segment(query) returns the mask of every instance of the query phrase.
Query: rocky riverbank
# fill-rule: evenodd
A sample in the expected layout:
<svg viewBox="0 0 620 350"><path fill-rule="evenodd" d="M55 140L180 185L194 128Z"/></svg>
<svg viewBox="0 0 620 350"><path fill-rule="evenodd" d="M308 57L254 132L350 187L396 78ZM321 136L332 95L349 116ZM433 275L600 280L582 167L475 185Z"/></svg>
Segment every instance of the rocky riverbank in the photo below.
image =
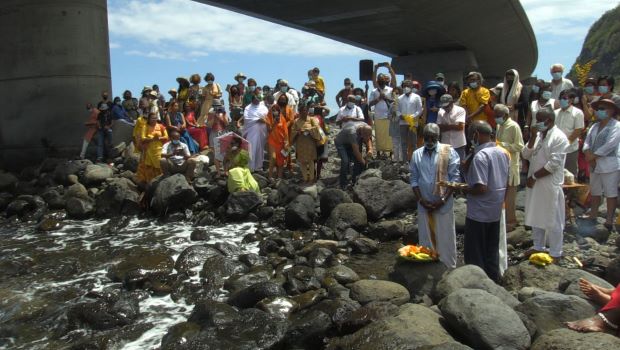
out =
<svg viewBox="0 0 620 350"><path fill-rule="evenodd" d="M149 333L163 349L492 349L496 348L547 349L553 343L564 349L619 347L618 339L604 334L581 334L564 329L562 322L592 315L595 309L580 293L575 282L580 276L607 286L620 282L620 240L601 225L574 225L567 228L565 249L567 257L562 264L541 268L519 261L520 252L532 245L530 232L521 226L507 235L512 264L499 287L474 266L464 266L448 272L441 264L397 263L394 257L399 244L417 242L415 200L408 184L408 168L382 160L373 161L356 186L345 192L336 188L338 160L330 160L322 180L315 186L302 188L295 179L269 181L259 172L256 176L263 193L227 193L225 182L204 170L191 185L180 175L155 180L147 190L145 201L131 179L137 164L134 157L117 158L113 166L51 158L18 174L0 173L0 234L4 242L0 259L0 294L11 303L0 306L0 347L33 348L117 349L130 346ZM466 201L461 197L454 202L459 243L465 224ZM174 326L157 324L157 309L172 319ZM584 263L584 269L575 269L574 256ZM24 296L31 287L35 298ZM522 192L518 214L522 218Z"/></svg>

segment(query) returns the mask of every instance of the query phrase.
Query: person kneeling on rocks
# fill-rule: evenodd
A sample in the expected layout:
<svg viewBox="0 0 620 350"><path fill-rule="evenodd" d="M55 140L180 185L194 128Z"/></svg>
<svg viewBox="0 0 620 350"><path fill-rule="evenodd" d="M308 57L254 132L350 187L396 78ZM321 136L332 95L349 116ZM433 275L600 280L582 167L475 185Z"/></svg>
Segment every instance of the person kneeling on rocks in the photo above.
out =
<svg viewBox="0 0 620 350"><path fill-rule="evenodd" d="M608 289L595 285L584 279L579 279L579 285L580 289L590 300L599 305L604 305L595 316L581 320L565 323L567 327L573 330L581 332L607 332L619 334L620 316L620 284L617 285L615 289Z"/></svg>
<svg viewBox="0 0 620 350"><path fill-rule="evenodd" d="M260 194L260 188L257 182L254 178L249 168L249 161L250 159L249 154L246 150L239 148L241 147L239 138L234 138L231 149L225 159L225 163L229 164L227 186L229 193L251 191L253 191Z"/></svg>
<svg viewBox="0 0 620 350"><path fill-rule="evenodd" d="M180 141L180 133L173 129L170 133L171 141L167 142L162 149L162 157L160 162L162 171L165 177L166 176L179 173L184 174L188 182L192 181L197 163L196 158L190 158L191 156L188 146Z"/></svg>

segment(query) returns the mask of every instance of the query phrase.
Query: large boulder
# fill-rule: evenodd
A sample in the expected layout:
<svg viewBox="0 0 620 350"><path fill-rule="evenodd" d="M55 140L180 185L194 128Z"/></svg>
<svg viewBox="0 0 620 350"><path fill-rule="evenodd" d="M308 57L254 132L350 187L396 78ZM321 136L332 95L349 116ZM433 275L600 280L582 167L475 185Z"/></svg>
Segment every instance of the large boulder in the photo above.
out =
<svg viewBox="0 0 620 350"><path fill-rule="evenodd" d="M179 210L184 210L193 204L197 199L197 194L193 187L188 183L184 175L180 174L175 174L160 180L154 185L156 186L151 201L151 206L155 212L162 214Z"/></svg>
<svg viewBox="0 0 620 350"><path fill-rule="evenodd" d="M315 217L315 205L314 200L309 194L302 194L297 196L294 200L287 205L285 212L285 223L288 229L302 229L311 227Z"/></svg>
<svg viewBox="0 0 620 350"><path fill-rule="evenodd" d="M18 182L18 178L14 175L11 173L0 171L0 191L9 191L13 189L17 183Z"/></svg>
<svg viewBox="0 0 620 350"><path fill-rule="evenodd" d="M288 321L269 314L260 310L254 308L239 311L237 317L227 319L226 322L222 322L216 325L202 328L201 332L193 339L186 342L186 347L176 349L242 349L263 350L280 348L289 325Z"/></svg>
<svg viewBox="0 0 620 350"><path fill-rule="evenodd" d="M100 300L93 302L89 302L81 303L71 306L67 312L68 326L71 329L87 327L96 330L104 330L124 326L133 323L139 315L139 303L137 298L126 296L119 298L112 298L108 300Z"/></svg>
<svg viewBox="0 0 620 350"><path fill-rule="evenodd" d="M176 260L175 263L175 269L180 273L184 273L190 275L195 275L196 273L193 269L203 265L208 258L216 256L221 256L222 254L215 248L202 245L194 245L183 250Z"/></svg>
<svg viewBox="0 0 620 350"><path fill-rule="evenodd" d="M503 288L492 281L480 267L473 265L465 265L449 272L441 279L437 285L433 294L433 299L437 302L457 290L462 288L475 289L481 289L497 297L510 307L514 307L520 303L516 298Z"/></svg>
<svg viewBox="0 0 620 350"><path fill-rule="evenodd" d="M610 283L613 285L616 285L620 283L620 257L616 257L615 259L611 260L607 267L606 266L605 275L605 279Z"/></svg>
<svg viewBox="0 0 620 350"><path fill-rule="evenodd" d="M89 217L95 213L95 206L94 200L88 198L84 198L72 197L67 200L65 205L67 213L71 218L78 219L84 219Z"/></svg>
<svg viewBox="0 0 620 350"><path fill-rule="evenodd" d="M527 349L530 345L531 340L528 331L515 311L504 303L498 298L480 289L467 289L463 288L451 293L439 303L439 307L450 328L465 340L467 344L477 349Z"/></svg>
<svg viewBox="0 0 620 350"><path fill-rule="evenodd" d="M361 280L352 284L350 288L350 298L357 301L363 305L375 301L389 301L397 305L401 305L408 302L410 298L410 295L406 288L399 284L393 282L381 280Z"/></svg>
<svg viewBox="0 0 620 350"><path fill-rule="evenodd" d="M348 228L363 229L368 223L366 211L363 206L357 203L343 203L336 206L327 220L326 226L327 226L335 230L343 231Z"/></svg>
<svg viewBox="0 0 620 350"><path fill-rule="evenodd" d="M257 283L235 293L230 296L228 303L239 308L247 308L252 307L265 298L286 296L286 292L280 284L270 281Z"/></svg>
<svg viewBox="0 0 620 350"><path fill-rule="evenodd" d="M277 204L281 206L285 206L293 200L299 195L304 193L302 188L298 185L288 181L283 180L279 182L277 189Z"/></svg>
<svg viewBox="0 0 620 350"><path fill-rule="evenodd" d="M589 317L595 315L595 308L585 300L579 297L572 295L567 295L551 292L547 292L529 298L519 305L514 309L526 315L536 324L539 335L550 331L554 329L565 328L564 322L577 320Z"/></svg>
<svg viewBox="0 0 620 350"><path fill-rule="evenodd" d="M382 241L388 241L401 239L407 235L406 224L401 220L386 220L377 223L372 227L368 233L368 237Z"/></svg>
<svg viewBox="0 0 620 350"><path fill-rule="evenodd" d="M245 192L237 192L230 194L224 206L224 214L225 218L231 221L241 221L247 218L247 216L262 204L262 200L258 194L252 191Z"/></svg>
<svg viewBox="0 0 620 350"><path fill-rule="evenodd" d="M406 287L410 294L412 302L421 302L424 296L431 296L437 284L441 279L443 275L449 269L442 263L417 264L406 262L397 262L394 266L394 270L389 274L390 280L401 284Z"/></svg>
<svg viewBox="0 0 620 350"><path fill-rule="evenodd" d="M161 250L148 250L134 250L120 262L108 268L107 275L113 282L122 282L129 287L141 287L143 283L153 277L165 276L171 274L174 267L174 260L167 251Z"/></svg>
<svg viewBox="0 0 620 350"><path fill-rule="evenodd" d="M524 287L536 287L545 290L554 292L558 291L558 286L560 281L567 270L566 269L555 264L551 264L543 267L533 264L526 260L516 265L510 266L506 271L502 279L502 285L508 290L517 291Z"/></svg>
<svg viewBox="0 0 620 350"><path fill-rule="evenodd" d="M54 180L60 184L67 185L71 185L73 182L70 177L71 175L75 175L79 176L82 175L88 166L94 164L89 160L73 160L71 161L67 161L63 163L58 164L55 169L53 174Z"/></svg>
<svg viewBox="0 0 620 350"><path fill-rule="evenodd" d="M326 188L320 192L320 207L321 217L325 220L329 218L332 212L339 204L344 203L352 203L350 196L345 192L339 189Z"/></svg>
<svg viewBox="0 0 620 350"><path fill-rule="evenodd" d="M107 179L112 177L114 174L113 168L106 164L89 164L85 169L83 179L84 177L84 183L88 185L96 185L101 183Z"/></svg>
<svg viewBox="0 0 620 350"><path fill-rule="evenodd" d="M124 178L111 178L106 181L102 190L96 197L96 212L98 216L103 217L122 215L136 215L141 211L140 202L140 195L136 186L131 180Z"/></svg>
<svg viewBox="0 0 620 350"><path fill-rule="evenodd" d="M601 333L582 333L570 330L565 328L550 331L538 337L532 345L531 350L582 350L605 349L620 349L620 338L609 334Z"/></svg>
<svg viewBox="0 0 620 350"><path fill-rule="evenodd" d="M359 180L354 187L354 197L355 201L361 203L366 210L369 218L375 221L387 215L396 213L402 210L415 208L416 202L415 197L408 184L399 180L391 181L387 181L374 177Z"/></svg>
<svg viewBox="0 0 620 350"><path fill-rule="evenodd" d="M352 334L339 338L331 338L327 350L345 349L350 350L391 350L416 349L426 346L439 345L445 343L451 343L455 341L442 326L440 316L429 308L418 304L408 304L401 305L397 316L388 317L372 323Z"/></svg>

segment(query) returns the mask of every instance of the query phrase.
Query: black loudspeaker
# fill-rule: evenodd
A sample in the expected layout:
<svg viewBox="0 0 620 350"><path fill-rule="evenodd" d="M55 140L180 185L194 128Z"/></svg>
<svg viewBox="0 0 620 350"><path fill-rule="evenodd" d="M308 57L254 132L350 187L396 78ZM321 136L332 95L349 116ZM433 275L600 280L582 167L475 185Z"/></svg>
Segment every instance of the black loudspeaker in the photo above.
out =
<svg viewBox="0 0 620 350"><path fill-rule="evenodd" d="M359 80L362 81L367 81L372 80L372 76L374 68L374 64L373 60L360 60L359 63Z"/></svg>

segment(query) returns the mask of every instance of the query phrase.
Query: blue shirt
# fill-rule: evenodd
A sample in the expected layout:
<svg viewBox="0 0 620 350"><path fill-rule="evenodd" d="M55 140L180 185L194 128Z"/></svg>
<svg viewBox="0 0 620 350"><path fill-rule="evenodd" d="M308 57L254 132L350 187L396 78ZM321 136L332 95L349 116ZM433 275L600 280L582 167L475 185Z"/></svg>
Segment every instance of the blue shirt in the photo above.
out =
<svg viewBox="0 0 620 350"><path fill-rule="evenodd" d="M436 201L440 199L437 195L433 194L435 188L435 184L437 168L437 164L439 156L438 149L443 145L438 143L437 147L433 150L429 151L424 147L418 148L413 154L410 164L410 179L411 187L418 187L423 199L430 201ZM447 175L450 182L454 182L459 181L459 172L460 158L454 149L450 146L450 152ZM442 206L440 213L445 208L452 208L452 197L449 198L446 198L446 205Z"/></svg>
<svg viewBox="0 0 620 350"><path fill-rule="evenodd" d="M112 107L112 118L115 120L122 120L131 121L125 109L122 105L114 104Z"/></svg>
<svg viewBox="0 0 620 350"><path fill-rule="evenodd" d="M477 147L474 151L473 159L466 174L466 179L469 186L472 187L477 184L481 184L487 186L487 191L480 195L467 194L467 218L480 222L488 223L495 222L500 220L508 178L509 168L509 156L493 142L488 142Z"/></svg>

